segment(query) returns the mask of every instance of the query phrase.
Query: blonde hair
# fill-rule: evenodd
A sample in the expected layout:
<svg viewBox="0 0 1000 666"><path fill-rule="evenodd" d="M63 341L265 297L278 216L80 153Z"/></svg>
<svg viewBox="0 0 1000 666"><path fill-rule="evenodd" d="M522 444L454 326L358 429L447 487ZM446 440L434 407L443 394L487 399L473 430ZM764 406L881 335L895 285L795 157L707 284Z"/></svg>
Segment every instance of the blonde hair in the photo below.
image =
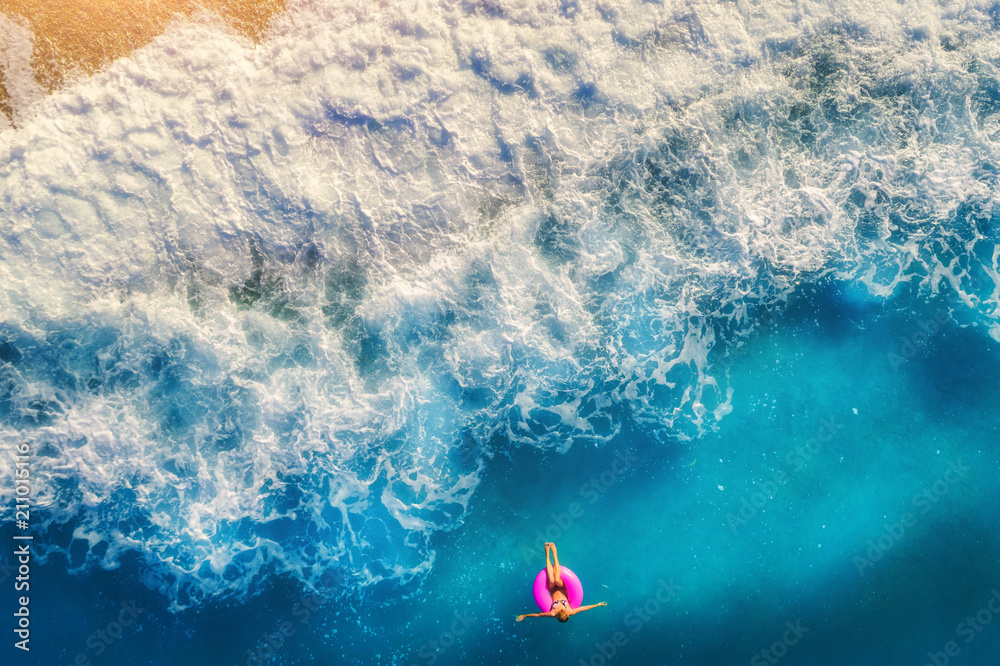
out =
<svg viewBox="0 0 1000 666"><path fill-rule="evenodd" d="M569 612L563 607L556 615L557 619L562 622L567 622L570 616Z"/></svg>

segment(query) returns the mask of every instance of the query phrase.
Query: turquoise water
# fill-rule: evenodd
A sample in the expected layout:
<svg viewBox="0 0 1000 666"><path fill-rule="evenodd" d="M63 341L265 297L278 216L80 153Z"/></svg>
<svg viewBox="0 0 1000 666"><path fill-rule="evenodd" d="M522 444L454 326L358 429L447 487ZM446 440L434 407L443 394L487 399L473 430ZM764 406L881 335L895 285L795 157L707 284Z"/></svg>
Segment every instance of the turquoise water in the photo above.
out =
<svg viewBox="0 0 1000 666"><path fill-rule="evenodd" d="M418 589L383 588L315 604L319 610L307 616L309 593L280 579L249 604L216 604L171 616L160 598L137 583L134 560L119 571L66 581L59 561L38 571L42 592L35 605L46 609L40 663L67 663L105 616L114 619L116 600L139 598L140 628L111 646L99 663L247 663L247 648L267 657L263 633L275 633L288 621L295 630L263 664L598 662L607 653L618 663L746 663L787 635L788 623L804 632L786 651L788 664L921 664L953 640L961 649L954 663L989 664L998 656L1000 642L991 624L957 635L955 627L987 606L999 582L996 490L997 453L989 447L997 429L996 343L974 329L961 329L949 318L921 351L894 372L890 353L949 302L853 300L849 286L826 283L810 287L731 361L735 395L731 425L692 444L653 442L632 425L602 449L575 447L565 455L518 448L491 464L462 527L434 538L435 564ZM531 611L530 582L543 560L536 530L557 541L563 561L585 580L587 602L607 601L610 605L559 624L544 619L514 624L513 615ZM760 507L740 514L742 498ZM913 525L892 527L908 512ZM868 552L882 536L882 554Z"/></svg>
<svg viewBox="0 0 1000 666"><path fill-rule="evenodd" d="M294 4L256 50L209 23L179 24L147 48L53 97L15 101L15 126L0 130L0 440L30 448L32 514L27 530L14 524L14 453L2 457L3 540L32 535L30 654L5 644L13 663L46 665L483 664L994 664L1000 654L996 432L1000 351L997 181L1000 65L995 4L797 3L501 3L353 5L332 1ZM585 603L609 603L563 623L513 617L533 610L530 588L548 539L585 584ZM19 605L12 570L0 569L9 640Z"/></svg>

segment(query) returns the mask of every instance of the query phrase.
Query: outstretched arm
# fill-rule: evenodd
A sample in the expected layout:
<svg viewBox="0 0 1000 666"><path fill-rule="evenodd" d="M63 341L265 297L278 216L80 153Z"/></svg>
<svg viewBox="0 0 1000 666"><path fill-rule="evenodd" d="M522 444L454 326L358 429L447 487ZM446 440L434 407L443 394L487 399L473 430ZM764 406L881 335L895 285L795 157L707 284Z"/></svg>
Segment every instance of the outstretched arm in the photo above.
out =
<svg viewBox="0 0 1000 666"><path fill-rule="evenodd" d="M570 611L570 615L571 615L588 610L599 607L608 605L606 602L599 602L601 603L586 606L582 606L577 608Z"/></svg>
<svg viewBox="0 0 1000 666"><path fill-rule="evenodd" d="M555 615L551 612L546 612L542 613L538 613L522 614L516 617L516 621L520 622L527 617L551 617Z"/></svg>

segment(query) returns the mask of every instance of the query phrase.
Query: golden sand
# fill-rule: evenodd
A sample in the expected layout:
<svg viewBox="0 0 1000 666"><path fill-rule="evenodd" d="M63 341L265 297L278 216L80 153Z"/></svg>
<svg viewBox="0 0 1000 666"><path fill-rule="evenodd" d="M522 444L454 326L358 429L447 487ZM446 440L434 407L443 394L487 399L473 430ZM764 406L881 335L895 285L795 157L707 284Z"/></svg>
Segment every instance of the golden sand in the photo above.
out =
<svg viewBox="0 0 1000 666"><path fill-rule="evenodd" d="M285 8L284 0L0 0L0 13L25 22L34 36L32 66L36 79L50 93L62 85L67 74L74 71L91 74L117 59L148 43L164 31L167 24L178 15L188 16L200 10L214 11L235 30L257 43L262 38L271 18ZM0 70L0 110L11 118L11 108Z"/></svg>

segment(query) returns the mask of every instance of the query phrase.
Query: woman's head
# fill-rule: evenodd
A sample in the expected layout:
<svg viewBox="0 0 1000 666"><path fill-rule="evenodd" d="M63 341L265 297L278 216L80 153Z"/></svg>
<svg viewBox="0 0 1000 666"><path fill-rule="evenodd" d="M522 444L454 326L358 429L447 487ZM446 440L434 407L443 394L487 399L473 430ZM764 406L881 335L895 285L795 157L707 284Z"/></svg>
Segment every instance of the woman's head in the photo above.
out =
<svg viewBox="0 0 1000 666"><path fill-rule="evenodd" d="M567 622L570 616L569 612L565 608L561 608L556 615L557 619L562 622Z"/></svg>

